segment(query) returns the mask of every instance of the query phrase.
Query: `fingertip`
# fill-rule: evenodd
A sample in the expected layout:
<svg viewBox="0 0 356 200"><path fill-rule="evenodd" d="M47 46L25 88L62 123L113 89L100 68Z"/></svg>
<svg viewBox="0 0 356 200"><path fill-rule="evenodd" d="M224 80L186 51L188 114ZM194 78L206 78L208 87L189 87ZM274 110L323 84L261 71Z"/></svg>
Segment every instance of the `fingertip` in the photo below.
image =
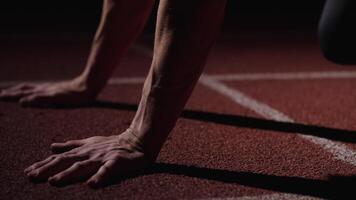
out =
<svg viewBox="0 0 356 200"><path fill-rule="evenodd" d="M32 105L31 104L31 100L28 98L21 98L19 101L20 105L24 107Z"/></svg>
<svg viewBox="0 0 356 200"><path fill-rule="evenodd" d="M62 143L52 143L50 146L50 147L52 150L55 149L61 148L63 146Z"/></svg>
<svg viewBox="0 0 356 200"><path fill-rule="evenodd" d="M43 181L38 178L38 173L36 172L31 172L27 174L28 179L32 182L34 183L38 183Z"/></svg>
<svg viewBox="0 0 356 200"><path fill-rule="evenodd" d="M57 187L61 187L64 186L63 183L62 183L60 178L55 176L51 176L53 177L48 178L48 183L53 186Z"/></svg>
<svg viewBox="0 0 356 200"><path fill-rule="evenodd" d="M20 103L29 104L33 104L37 102L38 100L39 102L39 97L41 97L37 95L39 94L28 94L30 95L23 96L19 101Z"/></svg>
<svg viewBox="0 0 356 200"><path fill-rule="evenodd" d="M22 171L26 174L28 174L31 170L33 168L29 167L23 170L25 171Z"/></svg>
<svg viewBox="0 0 356 200"><path fill-rule="evenodd" d="M0 89L0 97L4 96L6 93L6 89Z"/></svg>
<svg viewBox="0 0 356 200"><path fill-rule="evenodd" d="M28 174L27 172L27 176L30 178L33 178L37 176L39 174L35 172L30 172Z"/></svg>
<svg viewBox="0 0 356 200"><path fill-rule="evenodd" d="M1 91L0 94L0 99L6 101L13 101L17 99L15 98L19 98L17 96L6 92L7 91Z"/></svg>
<svg viewBox="0 0 356 200"><path fill-rule="evenodd" d="M86 182L86 183L90 188L95 189L99 188L99 186L98 181L94 179L91 179Z"/></svg>
<svg viewBox="0 0 356 200"><path fill-rule="evenodd" d="M29 97L29 98L22 99L21 98L19 102L22 107L45 107L44 104L44 103L39 102L39 100L38 99L33 97Z"/></svg>
<svg viewBox="0 0 356 200"><path fill-rule="evenodd" d="M62 144L63 143L54 142L56 143L52 143L51 146L54 147Z"/></svg>
<svg viewBox="0 0 356 200"><path fill-rule="evenodd" d="M48 182L51 184L58 182L58 178L54 176L48 178Z"/></svg>
<svg viewBox="0 0 356 200"><path fill-rule="evenodd" d="M55 142L57 143L52 143L51 146L51 148L62 148L68 146L68 142Z"/></svg>

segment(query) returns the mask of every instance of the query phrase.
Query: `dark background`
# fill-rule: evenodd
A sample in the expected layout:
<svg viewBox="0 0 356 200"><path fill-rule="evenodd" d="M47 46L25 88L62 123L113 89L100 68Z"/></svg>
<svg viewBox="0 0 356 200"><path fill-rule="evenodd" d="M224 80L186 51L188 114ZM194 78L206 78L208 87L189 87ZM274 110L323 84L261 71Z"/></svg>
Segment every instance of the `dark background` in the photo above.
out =
<svg viewBox="0 0 356 200"><path fill-rule="evenodd" d="M1 32L29 32L33 31L56 32L93 32L98 24L101 10L102 1L84 0L64 0L60 1L29 1L23 2L15 1L3 3L0 8L0 20ZM303 29L315 29L325 0L305 0L293 1L271 0L267 1L257 0L229 0L224 24L225 28L260 28ZM147 26L146 31L152 31L154 26L155 9Z"/></svg>

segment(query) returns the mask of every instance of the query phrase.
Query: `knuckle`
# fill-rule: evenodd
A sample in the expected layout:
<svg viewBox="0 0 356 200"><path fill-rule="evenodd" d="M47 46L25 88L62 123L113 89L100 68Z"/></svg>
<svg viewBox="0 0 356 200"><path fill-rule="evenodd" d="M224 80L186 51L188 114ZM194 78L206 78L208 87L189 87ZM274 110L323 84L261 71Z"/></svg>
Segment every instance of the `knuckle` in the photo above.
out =
<svg viewBox="0 0 356 200"><path fill-rule="evenodd" d="M77 162L73 164L73 168L78 169L76 168L80 168L89 164L91 162L89 161L80 161L82 162Z"/></svg>
<svg viewBox="0 0 356 200"><path fill-rule="evenodd" d="M109 160L119 161L122 160L122 155L119 153L115 153L115 154L111 156Z"/></svg>

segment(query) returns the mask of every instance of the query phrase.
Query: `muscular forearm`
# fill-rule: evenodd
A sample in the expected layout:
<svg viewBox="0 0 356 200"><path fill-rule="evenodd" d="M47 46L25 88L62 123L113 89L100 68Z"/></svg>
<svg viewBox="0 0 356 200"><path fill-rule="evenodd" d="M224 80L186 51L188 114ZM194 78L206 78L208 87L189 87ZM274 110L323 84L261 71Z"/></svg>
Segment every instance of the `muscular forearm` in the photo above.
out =
<svg viewBox="0 0 356 200"><path fill-rule="evenodd" d="M152 152L153 156L156 156L169 133L174 126L203 69L207 56L212 45L223 17L225 1L221 0L198 0L194 1L170 0L162 0L159 9L155 44L154 57L150 71L145 83L139 108L131 126L132 131L139 139L146 150Z"/></svg>
<svg viewBox="0 0 356 200"><path fill-rule="evenodd" d="M84 72L78 77L79 81L87 87L89 92L93 95L97 95L104 86L105 86L106 82L122 58L124 54L143 28L146 21L152 8L153 0L105 0L104 2L101 20L94 39L89 57Z"/></svg>

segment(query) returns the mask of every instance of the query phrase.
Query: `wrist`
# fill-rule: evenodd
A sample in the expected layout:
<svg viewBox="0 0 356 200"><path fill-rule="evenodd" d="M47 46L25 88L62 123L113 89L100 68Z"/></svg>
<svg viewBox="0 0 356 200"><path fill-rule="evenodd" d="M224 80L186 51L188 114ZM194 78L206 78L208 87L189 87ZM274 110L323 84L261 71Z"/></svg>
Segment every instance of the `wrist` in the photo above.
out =
<svg viewBox="0 0 356 200"><path fill-rule="evenodd" d="M73 87L77 91L85 96L86 98L91 99L95 99L98 95L100 91L101 90L98 90L94 87L90 85L85 77L81 75L71 80L71 83Z"/></svg>
<svg viewBox="0 0 356 200"><path fill-rule="evenodd" d="M135 123L132 123L130 127L127 130L127 134L129 134L132 136L132 140L135 140L136 144L138 144L142 150L147 156L153 160L156 160L161 149L166 139L165 134L163 134L160 131L149 128L143 128L138 126L137 127Z"/></svg>
<svg viewBox="0 0 356 200"><path fill-rule="evenodd" d="M154 162L158 156L159 150L155 150L147 144L147 142L143 139L145 138L140 138L134 130L130 128L129 127L126 131L118 135L119 138L125 140L130 144L131 148L144 154L144 156L148 162Z"/></svg>

